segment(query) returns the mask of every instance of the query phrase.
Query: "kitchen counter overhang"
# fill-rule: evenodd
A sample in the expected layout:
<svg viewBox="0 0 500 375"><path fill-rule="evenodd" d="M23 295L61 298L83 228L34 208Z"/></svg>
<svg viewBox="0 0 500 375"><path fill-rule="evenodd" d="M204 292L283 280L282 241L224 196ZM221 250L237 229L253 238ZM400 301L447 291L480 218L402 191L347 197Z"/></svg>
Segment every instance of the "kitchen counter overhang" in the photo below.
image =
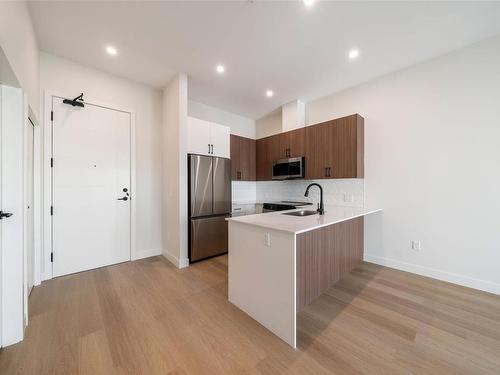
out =
<svg viewBox="0 0 500 375"><path fill-rule="evenodd" d="M283 213L296 211L300 211L301 209L282 211L228 218L227 220L231 222L236 222L288 233L298 234L345 221L364 216L381 211L383 210L379 208L351 207L341 206L330 206L326 208L324 216L318 214L304 217L284 215Z"/></svg>

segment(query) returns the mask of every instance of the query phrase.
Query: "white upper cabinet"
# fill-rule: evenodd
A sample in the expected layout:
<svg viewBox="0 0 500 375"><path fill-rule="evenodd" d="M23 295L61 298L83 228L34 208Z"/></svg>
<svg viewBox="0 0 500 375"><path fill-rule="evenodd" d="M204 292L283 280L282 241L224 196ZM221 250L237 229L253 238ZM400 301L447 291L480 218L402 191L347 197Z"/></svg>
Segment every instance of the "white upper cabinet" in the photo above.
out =
<svg viewBox="0 0 500 375"><path fill-rule="evenodd" d="M200 154L205 155L209 155L211 150L210 144L210 123L206 121L191 117L188 117L188 153Z"/></svg>
<svg viewBox="0 0 500 375"><path fill-rule="evenodd" d="M188 153L230 158L230 128L228 127L191 117L188 117Z"/></svg>
<svg viewBox="0 0 500 375"><path fill-rule="evenodd" d="M212 155L219 157L230 158L230 129L229 127L216 124L212 123L210 127L210 136L212 147Z"/></svg>

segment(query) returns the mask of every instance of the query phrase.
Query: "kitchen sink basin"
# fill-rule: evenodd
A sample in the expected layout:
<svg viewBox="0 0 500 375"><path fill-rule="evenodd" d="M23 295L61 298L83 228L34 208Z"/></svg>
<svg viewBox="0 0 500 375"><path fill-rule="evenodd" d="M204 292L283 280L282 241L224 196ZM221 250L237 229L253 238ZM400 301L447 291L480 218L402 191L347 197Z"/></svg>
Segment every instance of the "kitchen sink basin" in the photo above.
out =
<svg viewBox="0 0 500 375"><path fill-rule="evenodd" d="M296 211L285 213L283 213L283 215L298 216L308 216L318 214L318 212L317 211L309 210L299 210L301 211Z"/></svg>

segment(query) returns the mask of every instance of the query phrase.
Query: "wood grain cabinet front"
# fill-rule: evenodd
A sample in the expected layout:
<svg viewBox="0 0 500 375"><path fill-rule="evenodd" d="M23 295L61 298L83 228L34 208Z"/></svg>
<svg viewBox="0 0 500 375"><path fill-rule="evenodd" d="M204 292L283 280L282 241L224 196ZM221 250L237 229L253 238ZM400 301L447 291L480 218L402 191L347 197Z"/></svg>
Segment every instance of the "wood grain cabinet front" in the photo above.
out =
<svg viewBox="0 0 500 375"><path fill-rule="evenodd" d="M306 179L357 178L364 178L364 120L359 114L349 116L306 127Z"/></svg>
<svg viewBox="0 0 500 375"><path fill-rule="evenodd" d="M272 180L272 168L274 161L287 158L305 156L305 163L306 179L364 178L364 118L357 114L353 115L328 121L318 124L263 138L256 140L256 179L260 181Z"/></svg>
<svg viewBox="0 0 500 375"><path fill-rule="evenodd" d="M247 138L234 135L231 135L231 145L230 149L231 151L231 177L233 181L256 181L256 141L252 139Z"/></svg>

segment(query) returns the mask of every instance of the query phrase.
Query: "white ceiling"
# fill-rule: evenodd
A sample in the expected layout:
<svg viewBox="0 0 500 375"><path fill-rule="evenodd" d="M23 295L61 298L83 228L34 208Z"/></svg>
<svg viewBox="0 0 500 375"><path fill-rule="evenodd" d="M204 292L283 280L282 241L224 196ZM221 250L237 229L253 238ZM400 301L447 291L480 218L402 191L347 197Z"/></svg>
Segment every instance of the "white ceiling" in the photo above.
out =
<svg viewBox="0 0 500 375"><path fill-rule="evenodd" d="M30 2L30 10L41 49L114 74L160 88L165 85L177 70L189 74L189 95L192 99L252 118L258 118L287 102L297 98L306 101L343 89L500 33L500 2L318 2L311 8L305 8L301 1L181 2L38 2ZM105 54L104 47L109 44L116 46L120 54L114 58ZM355 62L348 61L348 49L358 47L361 53ZM226 72L222 77L214 71L217 63L226 65ZM267 88L273 89L276 95L270 99L264 95Z"/></svg>

